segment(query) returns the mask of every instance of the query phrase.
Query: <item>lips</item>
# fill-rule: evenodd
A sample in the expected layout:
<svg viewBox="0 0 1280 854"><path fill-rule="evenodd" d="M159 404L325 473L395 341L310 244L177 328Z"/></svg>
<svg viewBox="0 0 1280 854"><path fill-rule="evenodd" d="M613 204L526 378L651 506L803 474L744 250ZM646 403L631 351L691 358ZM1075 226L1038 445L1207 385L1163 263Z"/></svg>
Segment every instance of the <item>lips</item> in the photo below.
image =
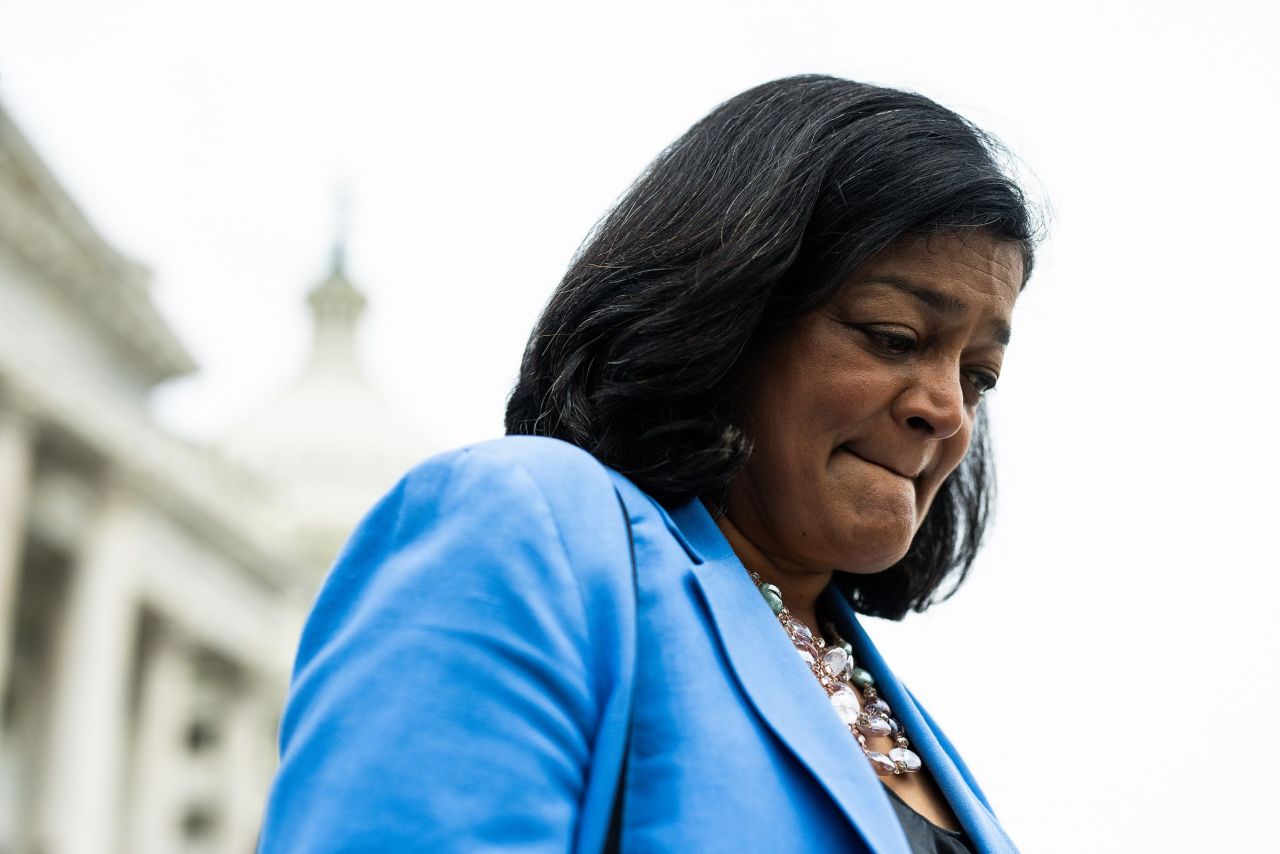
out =
<svg viewBox="0 0 1280 854"><path fill-rule="evenodd" d="M914 480L922 474L924 469L924 465L913 466L909 468L897 466L880 460L871 458L855 451L847 445L840 445L841 449L854 456L864 461L882 468L900 477L910 480ZM909 474L908 471L914 471L916 474Z"/></svg>

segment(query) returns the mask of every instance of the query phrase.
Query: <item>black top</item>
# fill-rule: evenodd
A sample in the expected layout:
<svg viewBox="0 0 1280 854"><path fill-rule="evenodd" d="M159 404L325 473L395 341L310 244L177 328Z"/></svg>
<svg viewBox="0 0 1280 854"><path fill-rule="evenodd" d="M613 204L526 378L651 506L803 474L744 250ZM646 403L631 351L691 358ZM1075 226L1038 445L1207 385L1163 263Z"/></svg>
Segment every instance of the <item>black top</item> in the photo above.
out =
<svg viewBox="0 0 1280 854"><path fill-rule="evenodd" d="M913 854L975 854L975 850L964 832L944 829L932 823L916 812L889 788L885 787L896 814L906 836Z"/></svg>

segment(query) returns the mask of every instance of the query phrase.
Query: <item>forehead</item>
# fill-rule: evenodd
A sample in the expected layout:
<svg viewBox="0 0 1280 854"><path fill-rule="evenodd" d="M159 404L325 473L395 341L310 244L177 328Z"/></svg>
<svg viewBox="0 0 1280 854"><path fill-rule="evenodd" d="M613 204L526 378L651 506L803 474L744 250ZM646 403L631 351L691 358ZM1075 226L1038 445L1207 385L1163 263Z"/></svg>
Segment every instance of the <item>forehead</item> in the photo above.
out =
<svg viewBox="0 0 1280 854"><path fill-rule="evenodd" d="M1022 285L1023 258L1019 247L1011 242L997 239L985 232L945 233L900 238L873 256L854 272L850 285L863 286L880 281L918 287L942 295L953 306L1009 317Z"/></svg>

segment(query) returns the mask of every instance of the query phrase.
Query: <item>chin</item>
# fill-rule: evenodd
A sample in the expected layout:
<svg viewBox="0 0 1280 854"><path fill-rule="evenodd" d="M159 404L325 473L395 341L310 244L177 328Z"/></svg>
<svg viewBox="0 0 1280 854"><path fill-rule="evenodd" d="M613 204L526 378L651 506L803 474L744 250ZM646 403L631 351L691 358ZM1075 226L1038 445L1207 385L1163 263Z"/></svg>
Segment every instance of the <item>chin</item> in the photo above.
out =
<svg viewBox="0 0 1280 854"><path fill-rule="evenodd" d="M909 550L912 540L912 532L909 528L904 531L900 530L868 532L856 536L844 553L850 557L837 565L838 570L857 574L874 574L886 570L902 559Z"/></svg>
<svg viewBox="0 0 1280 854"><path fill-rule="evenodd" d="M906 549L889 559L861 562L857 564L836 567L836 571L844 572L857 575L874 575L885 571L893 566L906 554Z"/></svg>

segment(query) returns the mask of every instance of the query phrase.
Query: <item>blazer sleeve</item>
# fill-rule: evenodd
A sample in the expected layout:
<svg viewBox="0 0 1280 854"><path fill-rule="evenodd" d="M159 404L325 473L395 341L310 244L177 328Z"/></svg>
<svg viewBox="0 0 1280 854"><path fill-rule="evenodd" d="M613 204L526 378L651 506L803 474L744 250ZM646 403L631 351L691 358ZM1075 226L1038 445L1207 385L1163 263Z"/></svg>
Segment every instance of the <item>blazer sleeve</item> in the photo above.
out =
<svg viewBox="0 0 1280 854"><path fill-rule="evenodd" d="M551 851L571 849L600 709L584 597L550 506L527 469L466 449L424 464L402 479L362 520L331 570L305 626L281 728L281 763L267 806L259 852Z"/></svg>

